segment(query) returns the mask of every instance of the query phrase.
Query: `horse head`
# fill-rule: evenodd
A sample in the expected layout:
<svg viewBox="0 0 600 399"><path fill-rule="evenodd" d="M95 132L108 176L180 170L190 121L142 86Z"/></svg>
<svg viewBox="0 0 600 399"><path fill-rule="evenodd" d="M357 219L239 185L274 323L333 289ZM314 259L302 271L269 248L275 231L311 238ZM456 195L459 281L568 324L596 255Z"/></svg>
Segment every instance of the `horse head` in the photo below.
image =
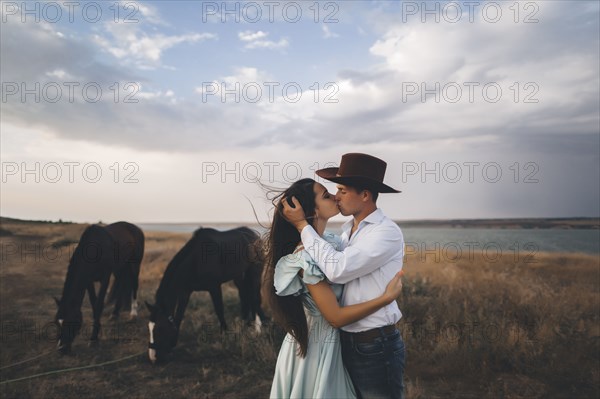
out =
<svg viewBox="0 0 600 399"><path fill-rule="evenodd" d="M176 345L178 336L178 328L172 316L161 307L157 305L152 305L145 301L147 307L150 312L150 317L148 325L149 331L149 337L148 352L149 358L152 363L161 362L165 360L167 356Z"/></svg>
<svg viewBox="0 0 600 399"><path fill-rule="evenodd" d="M82 314L81 309L77 309L74 307L70 307L65 304L64 301L54 298L57 305L57 312L54 321L57 327L57 348L60 353L65 354L69 353L71 349L71 344L80 330L82 325Z"/></svg>

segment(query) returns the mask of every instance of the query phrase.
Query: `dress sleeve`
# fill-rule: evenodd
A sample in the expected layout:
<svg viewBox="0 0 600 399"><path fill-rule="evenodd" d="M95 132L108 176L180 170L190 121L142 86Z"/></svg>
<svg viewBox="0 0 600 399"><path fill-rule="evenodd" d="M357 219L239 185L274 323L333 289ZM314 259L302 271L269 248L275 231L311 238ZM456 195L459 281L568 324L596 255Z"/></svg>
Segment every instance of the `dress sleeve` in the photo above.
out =
<svg viewBox="0 0 600 399"><path fill-rule="evenodd" d="M313 285L327 278L319 267L310 257L307 252L303 250L297 253L288 255L280 259L276 265L274 277L274 283L276 294L280 296L299 295L308 292L305 284ZM298 274L300 270L303 270L303 278Z"/></svg>
<svg viewBox="0 0 600 399"><path fill-rule="evenodd" d="M298 273L304 267L302 267L305 262L300 252L295 254L291 254L280 258L275 268L274 279L274 284L277 295L281 296L298 295L302 293L304 289L299 276Z"/></svg>
<svg viewBox="0 0 600 399"><path fill-rule="evenodd" d="M302 255L304 259L304 270L302 279L305 284L314 285L327 278L318 266L312 259L306 251L302 251Z"/></svg>

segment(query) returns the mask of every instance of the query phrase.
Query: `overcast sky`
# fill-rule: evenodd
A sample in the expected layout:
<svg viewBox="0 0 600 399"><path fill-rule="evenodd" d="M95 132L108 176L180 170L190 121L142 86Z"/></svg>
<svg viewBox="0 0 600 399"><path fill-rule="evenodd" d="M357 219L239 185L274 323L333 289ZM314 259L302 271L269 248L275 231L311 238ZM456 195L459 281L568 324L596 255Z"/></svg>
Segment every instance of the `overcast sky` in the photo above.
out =
<svg viewBox="0 0 600 399"><path fill-rule="evenodd" d="M600 216L599 7L598 1L398 2L394 1L302 2L203 2L197 1L99 2L2 2L1 47L2 92L1 119L2 190L0 195L2 216L32 219L60 219L84 222L127 220L135 222L246 222L254 220L251 202L262 220L268 219L269 205L257 181L284 188L300 177L314 177L315 169L339 164L342 153L367 152L389 162L385 182L403 193L381 195L378 205L394 219ZM325 184L334 193L334 184Z"/></svg>

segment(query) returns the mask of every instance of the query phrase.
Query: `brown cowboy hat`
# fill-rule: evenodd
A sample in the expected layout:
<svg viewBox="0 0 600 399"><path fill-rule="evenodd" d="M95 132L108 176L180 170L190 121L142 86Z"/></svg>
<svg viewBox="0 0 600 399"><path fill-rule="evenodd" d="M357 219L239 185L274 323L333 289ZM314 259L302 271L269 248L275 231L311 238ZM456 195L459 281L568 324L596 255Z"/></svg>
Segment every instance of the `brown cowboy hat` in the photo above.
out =
<svg viewBox="0 0 600 399"><path fill-rule="evenodd" d="M343 155L339 168L328 168L317 170L315 173L319 176L330 181L341 184L350 186L359 185L381 193L397 193L401 192L383 183L385 172L387 165L385 161L367 154L357 153L349 153Z"/></svg>

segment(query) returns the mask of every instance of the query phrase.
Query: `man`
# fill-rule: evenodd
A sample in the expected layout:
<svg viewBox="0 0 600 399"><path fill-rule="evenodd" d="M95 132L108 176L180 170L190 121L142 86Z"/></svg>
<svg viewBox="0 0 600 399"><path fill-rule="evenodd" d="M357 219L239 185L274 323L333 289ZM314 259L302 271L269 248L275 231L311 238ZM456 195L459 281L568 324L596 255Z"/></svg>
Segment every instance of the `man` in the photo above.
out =
<svg viewBox="0 0 600 399"><path fill-rule="evenodd" d="M343 306L364 302L382 294L387 284L403 266L404 242L401 229L378 209L376 203L379 193L398 193L400 192L384 184L383 180L387 164L383 160L366 154L351 153L343 155L339 168L330 168L318 170L316 175L337 183L336 201L342 215L347 216L353 215L353 219L343 225L342 250L338 251L318 235L305 219L304 213L298 201L292 197L293 208L284 200L284 217L296 227L300 233L304 247L332 283L346 284L341 301ZM395 301L358 322L343 327L341 333L343 361L355 386L359 398L403 398L403 376L405 357L404 343L395 325L401 317L401 313Z"/></svg>

